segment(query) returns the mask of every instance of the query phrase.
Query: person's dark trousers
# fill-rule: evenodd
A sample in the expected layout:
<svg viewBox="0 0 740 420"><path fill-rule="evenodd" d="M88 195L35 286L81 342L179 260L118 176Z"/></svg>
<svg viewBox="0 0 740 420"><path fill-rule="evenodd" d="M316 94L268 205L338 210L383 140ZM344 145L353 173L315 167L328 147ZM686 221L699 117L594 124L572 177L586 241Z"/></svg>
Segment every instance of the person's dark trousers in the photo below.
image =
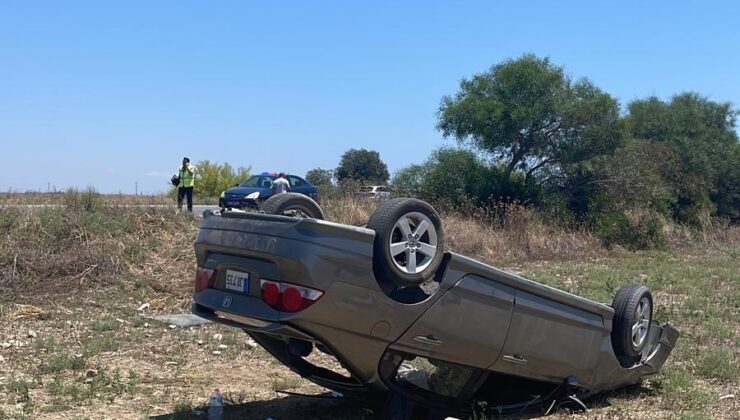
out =
<svg viewBox="0 0 740 420"><path fill-rule="evenodd" d="M187 200L187 210L192 213L193 199L193 187L179 187L178 190L178 200L177 198L178 206L178 210L182 209L183 200L186 196Z"/></svg>

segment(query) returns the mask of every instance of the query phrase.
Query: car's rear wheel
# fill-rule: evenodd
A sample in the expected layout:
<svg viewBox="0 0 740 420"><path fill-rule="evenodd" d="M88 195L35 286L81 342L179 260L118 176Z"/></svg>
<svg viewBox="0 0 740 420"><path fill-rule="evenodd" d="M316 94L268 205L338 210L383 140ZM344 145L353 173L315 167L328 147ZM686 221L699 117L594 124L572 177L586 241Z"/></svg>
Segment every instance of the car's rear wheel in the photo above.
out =
<svg viewBox="0 0 740 420"><path fill-rule="evenodd" d="M266 213L296 217L320 219L325 219L323 211L317 203L312 199L305 195L297 193L283 193L272 196L263 202L260 209Z"/></svg>
<svg viewBox="0 0 740 420"><path fill-rule="evenodd" d="M613 299L612 306L615 312L611 334L613 346L616 354L631 364L639 360L641 354L648 341L653 315L653 301L651 291L644 285L629 284L621 287Z"/></svg>
<svg viewBox="0 0 740 420"><path fill-rule="evenodd" d="M377 278L382 281L388 281L397 286L407 286L418 285L432 278L441 264L444 253L444 241L445 237L440 216L432 206L421 200L410 198L398 198L387 201L374 212L367 224L367 228L374 230L376 234L374 245L374 271Z"/></svg>

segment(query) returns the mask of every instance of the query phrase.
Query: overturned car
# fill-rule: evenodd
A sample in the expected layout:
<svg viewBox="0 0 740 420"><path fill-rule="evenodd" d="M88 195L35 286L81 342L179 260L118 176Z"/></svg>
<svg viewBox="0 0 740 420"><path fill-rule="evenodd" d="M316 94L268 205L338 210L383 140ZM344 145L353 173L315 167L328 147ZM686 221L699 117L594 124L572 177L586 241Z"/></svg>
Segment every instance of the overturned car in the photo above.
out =
<svg viewBox="0 0 740 420"><path fill-rule="evenodd" d="M219 212L206 211L195 245L198 264L192 313L243 330L271 354L304 378L350 397L383 403L391 394L445 414L465 413L481 400L490 412L500 414L539 410L544 413L558 404L566 404L599 392L636 383L659 370L676 344L679 332L669 324L659 325L653 318L652 293L643 285L626 285L618 290L610 306L595 302L498 269L445 250L445 236L440 216L430 205L417 199L399 198L384 202L362 228L325 221L320 207L309 198L298 194L284 194L271 198L281 203L265 206L278 214L250 213L226 209ZM333 356L344 369L340 372L311 363L308 356L317 351Z"/></svg>

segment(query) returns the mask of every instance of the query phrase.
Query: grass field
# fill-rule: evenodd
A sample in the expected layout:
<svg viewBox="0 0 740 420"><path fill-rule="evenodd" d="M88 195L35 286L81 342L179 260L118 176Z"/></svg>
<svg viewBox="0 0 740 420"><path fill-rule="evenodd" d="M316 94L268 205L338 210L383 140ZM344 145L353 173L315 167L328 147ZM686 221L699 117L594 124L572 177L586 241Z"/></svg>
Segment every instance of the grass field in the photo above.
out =
<svg viewBox="0 0 740 420"><path fill-rule="evenodd" d="M113 205L176 205L176 198L163 193L159 194L138 195L121 193L117 194L108 194L102 195L91 189L83 190L70 189L70 190L51 193L25 192L0 192L0 205L49 205L64 204L69 201L86 195L100 199L100 204ZM218 197L203 197L197 194L194 197L194 204L199 205L218 205Z"/></svg>
<svg viewBox="0 0 740 420"><path fill-rule="evenodd" d="M244 333L215 325L176 329L148 318L153 315L188 311L195 263L192 246L200 220L155 209L115 209L74 205L74 199L66 207L39 209L0 209L0 396L0 418L140 418L153 415L165 418L193 418L215 387L220 389L227 399L226 418L371 418L373 413L361 405L341 399L289 396L284 391L318 395L326 391L296 376L247 339ZM738 418L740 302L740 230L736 227L717 232L699 234L675 228L668 250L631 252L620 249L605 250L588 232L563 232L544 226L525 215L504 224L452 214L444 215L451 249L591 299L609 303L619 285L631 282L646 284L654 290L657 319L673 322L681 331L679 343L660 374L637 387L605 394L588 401L589 413L562 418L678 418L689 419ZM349 201L324 202L329 220L361 224L371 212L373 206Z"/></svg>

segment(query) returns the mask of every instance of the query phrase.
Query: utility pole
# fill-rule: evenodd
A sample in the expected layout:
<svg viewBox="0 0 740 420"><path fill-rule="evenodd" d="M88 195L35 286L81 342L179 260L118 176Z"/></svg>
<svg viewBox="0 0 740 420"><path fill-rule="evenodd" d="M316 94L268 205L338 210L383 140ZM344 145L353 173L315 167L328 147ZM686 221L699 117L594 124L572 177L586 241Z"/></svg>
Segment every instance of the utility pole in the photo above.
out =
<svg viewBox="0 0 740 420"><path fill-rule="evenodd" d="M135 181L135 195L139 196L138 195L138 181Z"/></svg>
<svg viewBox="0 0 740 420"><path fill-rule="evenodd" d="M47 182L47 193L49 193L51 191L50 182Z"/></svg>

